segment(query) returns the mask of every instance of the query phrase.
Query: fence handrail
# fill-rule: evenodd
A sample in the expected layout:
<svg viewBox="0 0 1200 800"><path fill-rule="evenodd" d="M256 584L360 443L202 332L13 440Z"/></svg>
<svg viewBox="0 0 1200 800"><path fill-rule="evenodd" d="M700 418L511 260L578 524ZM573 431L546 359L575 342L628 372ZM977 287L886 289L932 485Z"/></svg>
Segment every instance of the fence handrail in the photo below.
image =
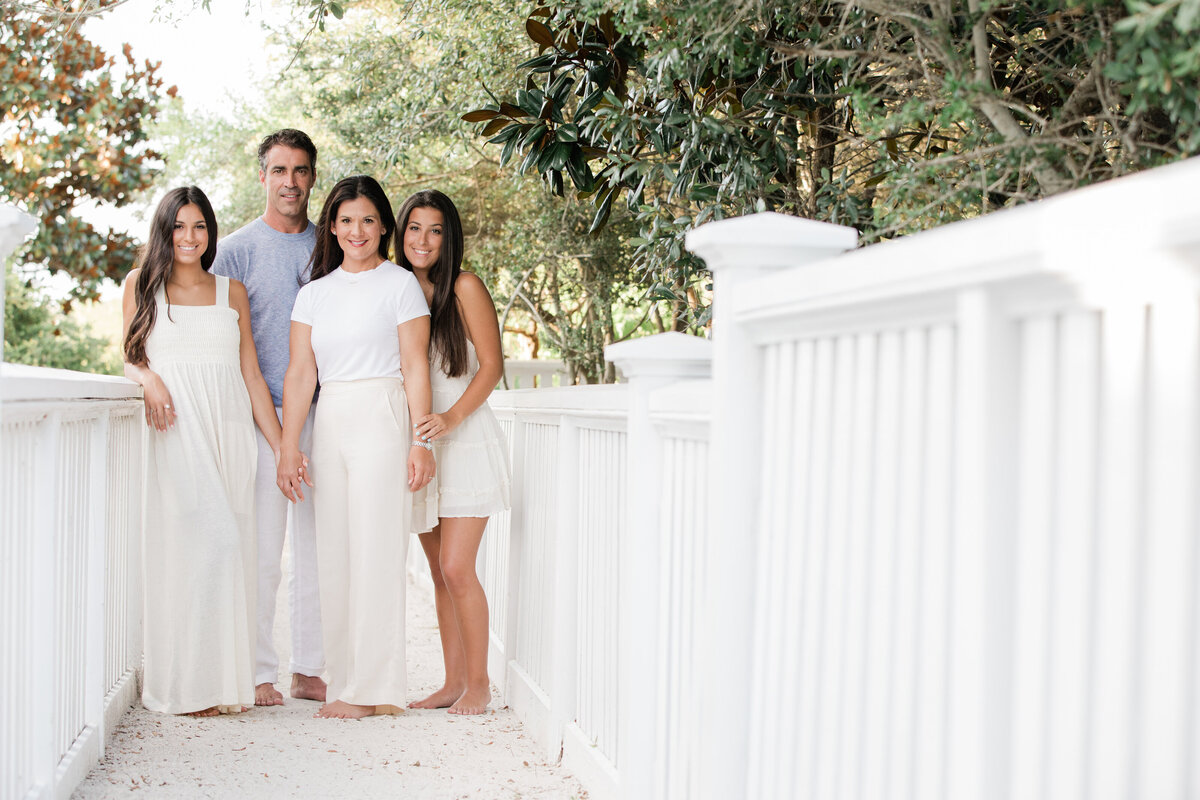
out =
<svg viewBox="0 0 1200 800"><path fill-rule="evenodd" d="M626 413L628 385L622 384L597 384L596 385L553 387L530 389L498 390L491 394L488 403L495 409L506 409L569 414L592 413Z"/></svg>
<svg viewBox="0 0 1200 800"><path fill-rule="evenodd" d="M141 387L133 381L123 377L9 363L5 362L0 367L0 400L7 402L13 401L111 399L137 399L141 397Z"/></svg>
<svg viewBox="0 0 1200 800"><path fill-rule="evenodd" d="M803 324L816 327L822 309L863 305L883 301L898 305L912 298L928 307L932 298L972 286L1032 279L1041 281L1045 290L1053 291L1055 281L1077 291L1084 287L1092 297L1106 289L1114 267L1119 271L1147 239L1166 249L1200 241L1200 215L1196 211L1195 187L1200 185L1200 158L1152 170L1049 199L950 224L804 264L799 242L793 242L793 267L736 285L721 301L730 304L738 320L752 325L809 315ZM1130 291L1151 295L1177 291L1181 279L1195 285L1200 278L1195 269L1182 265L1145 271L1135 286L1122 285L1120 295L1127 298ZM713 236L699 237L700 229L689 235L689 246L706 246Z"/></svg>

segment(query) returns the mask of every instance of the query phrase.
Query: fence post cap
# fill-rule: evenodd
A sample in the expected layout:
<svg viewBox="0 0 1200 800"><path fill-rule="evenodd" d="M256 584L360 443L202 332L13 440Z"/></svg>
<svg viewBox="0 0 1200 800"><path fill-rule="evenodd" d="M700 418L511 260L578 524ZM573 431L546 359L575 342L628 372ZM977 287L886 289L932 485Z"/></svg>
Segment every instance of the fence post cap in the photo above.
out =
<svg viewBox="0 0 1200 800"><path fill-rule="evenodd" d="M712 343L707 339L675 332L647 336L605 346L605 359L614 363L628 378L647 377L705 378L711 374Z"/></svg>
<svg viewBox="0 0 1200 800"><path fill-rule="evenodd" d="M0 203L0 261L4 258L18 246L31 234L37 230L38 224L36 219L32 216L11 205Z"/></svg>
<svg viewBox="0 0 1200 800"><path fill-rule="evenodd" d="M709 269L716 271L736 265L752 268L780 269L826 258L854 248L857 244L858 232L855 228L772 212L763 212L706 223L688 232L685 238L686 248L704 259Z"/></svg>

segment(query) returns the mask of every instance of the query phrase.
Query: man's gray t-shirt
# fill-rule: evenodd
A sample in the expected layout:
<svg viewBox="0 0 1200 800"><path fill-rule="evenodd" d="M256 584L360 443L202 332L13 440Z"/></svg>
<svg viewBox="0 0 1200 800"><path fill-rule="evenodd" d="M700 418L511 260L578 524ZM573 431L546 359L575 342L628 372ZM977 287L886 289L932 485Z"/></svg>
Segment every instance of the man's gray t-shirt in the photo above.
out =
<svg viewBox="0 0 1200 800"><path fill-rule="evenodd" d="M310 222L304 233L288 234L277 231L259 218L220 240L211 273L240 280L246 287L250 303L252 333L261 370L276 406L282 406L282 385L289 358L289 341L292 309L302 281L307 275L309 262L316 240L316 226Z"/></svg>

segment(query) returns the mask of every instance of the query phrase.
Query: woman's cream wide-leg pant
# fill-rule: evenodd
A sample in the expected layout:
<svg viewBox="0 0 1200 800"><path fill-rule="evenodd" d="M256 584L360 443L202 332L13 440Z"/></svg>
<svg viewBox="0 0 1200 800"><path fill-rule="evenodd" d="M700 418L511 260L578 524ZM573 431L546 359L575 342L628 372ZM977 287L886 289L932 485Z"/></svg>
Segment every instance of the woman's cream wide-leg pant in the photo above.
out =
<svg viewBox="0 0 1200 800"><path fill-rule="evenodd" d="M322 384L316 415L311 460L321 612L328 683L327 699L362 705L391 705L403 709L406 704L405 599L405 568L414 496L407 486L407 459L412 440L407 402L401 379L382 378Z"/></svg>

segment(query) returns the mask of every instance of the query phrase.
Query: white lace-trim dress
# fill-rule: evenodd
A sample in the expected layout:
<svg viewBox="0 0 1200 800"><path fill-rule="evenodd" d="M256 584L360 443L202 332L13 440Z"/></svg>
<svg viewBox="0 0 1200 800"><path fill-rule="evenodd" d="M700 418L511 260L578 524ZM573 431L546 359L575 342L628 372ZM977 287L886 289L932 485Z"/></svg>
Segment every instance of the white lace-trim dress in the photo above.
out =
<svg viewBox="0 0 1200 800"><path fill-rule="evenodd" d="M148 365L167 385L177 417L174 427L163 432L150 429L147 439L144 508L144 660L143 704L152 711L180 714L216 707L227 714L253 705L256 599L256 540L254 520L254 485L257 451L249 396L241 372L238 312L228 306L229 279L217 275L217 303L209 306L167 306L160 288L155 325L146 342Z"/></svg>
<svg viewBox="0 0 1200 800"><path fill-rule="evenodd" d="M450 433L434 441L434 453L437 466L437 517L487 517L510 508L510 471L509 450L504 433L492 410L485 402ZM433 412L438 414L449 410L461 396L478 370L479 364L473 344L468 339L467 346L469 363L467 373L451 379L433 363L430 368Z"/></svg>

